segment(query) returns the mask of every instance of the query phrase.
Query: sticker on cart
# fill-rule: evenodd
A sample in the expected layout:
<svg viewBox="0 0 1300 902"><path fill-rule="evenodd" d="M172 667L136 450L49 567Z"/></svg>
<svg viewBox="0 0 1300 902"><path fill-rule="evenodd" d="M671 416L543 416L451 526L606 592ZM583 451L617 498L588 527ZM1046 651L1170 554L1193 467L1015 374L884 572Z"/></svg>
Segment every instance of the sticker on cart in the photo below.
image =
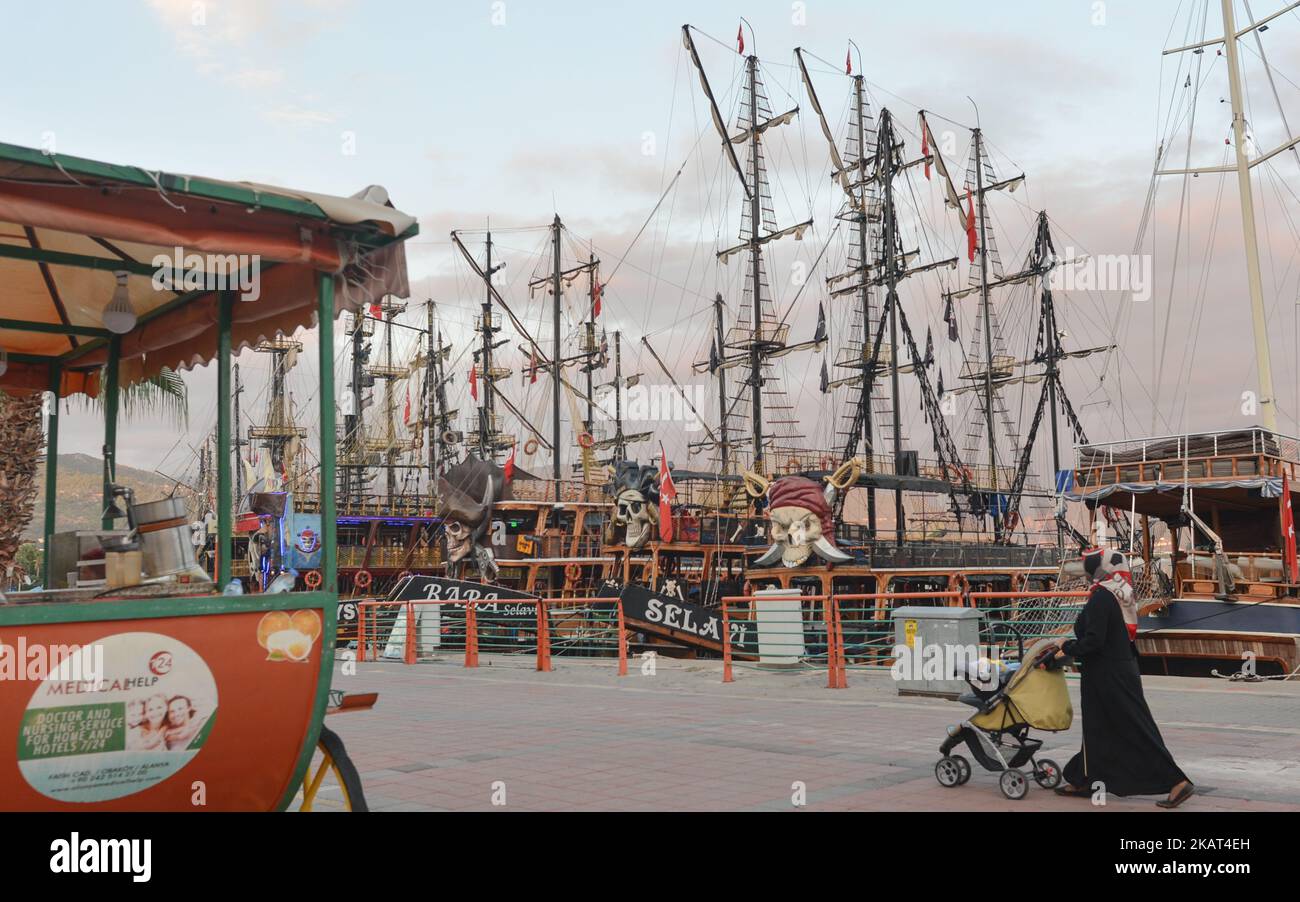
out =
<svg viewBox="0 0 1300 902"><path fill-rule="evenodd" d="M171 637L147 631L111 635L90 646L96 665L90 673L73 658L66 659L38 686L23 715L18 738L18 763L23 776L33 788L52 799L74 803L100 802L128 796L156 785L184 768L200 751L215 724L218 699L216 683L206 662L190 647Z"/></svg>

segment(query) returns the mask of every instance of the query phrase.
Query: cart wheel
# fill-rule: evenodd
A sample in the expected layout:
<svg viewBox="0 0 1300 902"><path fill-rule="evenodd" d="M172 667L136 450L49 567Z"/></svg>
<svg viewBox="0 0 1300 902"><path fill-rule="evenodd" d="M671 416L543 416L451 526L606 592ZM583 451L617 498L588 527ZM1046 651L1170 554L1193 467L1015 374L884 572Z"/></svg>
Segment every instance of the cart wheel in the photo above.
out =
<svg viewBox="0 0 1300 902"><path fill-rule="evenodd" d="M316 750L305 774L302 786L296 799L299 811L312 811L317 801L321 802L322 809L368 812L359 774L347 753L341 738L329 728L322 725Z"/></svg>
<svg viewBox="0 0 1300 902"><path fill-rule="evenodd" d="M1042 759L1034 763L1036 764L1033 776L1038 785L1047 789L1053 789L1061 784L1062 774L1059 766L1053 759Z"/></svg>
<svg viewBox="0 0 1300 902"><path fill-rule="evenodd" d="M1024 798L1028 791L1028 781L1025 774L1017 769L1010 769L1002 772L999 781L1000 788L1005 797L1012 800L1018 800Z"/></svg>
<svg viewBox="0 0 1300 902"><path fill-rule="evenodd" d="M956 757L946 756L936 763L934 771L936 779L942 786L951 788L959 785L963 782L962 777L963 770Z"/></svg>
<svg viewBox="0 0 1300 902"><path fill-rule="evenodd" d="M968 760L963 755L954 755L950 757L957 765L960 771L960 775L958 785L964 785L971 779L972 773L972 769Z"/></svg>

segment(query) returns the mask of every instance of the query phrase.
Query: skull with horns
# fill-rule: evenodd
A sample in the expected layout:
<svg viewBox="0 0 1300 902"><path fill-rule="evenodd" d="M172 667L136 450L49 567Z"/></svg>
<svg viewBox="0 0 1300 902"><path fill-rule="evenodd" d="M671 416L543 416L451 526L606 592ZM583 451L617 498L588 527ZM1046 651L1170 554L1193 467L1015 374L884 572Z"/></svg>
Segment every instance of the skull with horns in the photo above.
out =
<svg viewBox="0 0 1300 902"><path fill-rule="evenodd" d="M449 564L458 564L472 555L482 578L489 580L496 578L497 568L490 545L484 541L489 531L494 504L509 497L504 470L494 464L472 457L468 457L454 466L438 482L438 510L443 522Z"/></svg>
<svg viewBox="0 0 1300 902"><path fill-rule="evenodd" d="M759 567L780 563L789 568L803 566L814 552L822 561L833 564L851 562L853 558L835 546L832 508L837 490L841 487L834 477L828 479L824 489L812 480L802 476L785 476L770 482L758 474L745 473L746 488L753 497L767 495L771 545L768 551L755 562Z"/></svg>

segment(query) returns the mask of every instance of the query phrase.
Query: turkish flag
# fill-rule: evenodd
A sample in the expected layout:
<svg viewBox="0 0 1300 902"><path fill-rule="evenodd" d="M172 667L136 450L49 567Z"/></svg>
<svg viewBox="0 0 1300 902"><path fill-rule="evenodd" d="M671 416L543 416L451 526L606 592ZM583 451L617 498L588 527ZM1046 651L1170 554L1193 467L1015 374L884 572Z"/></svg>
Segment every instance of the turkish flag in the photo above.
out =
<svg viewBox="0 0 1300 902"><path fill-rule="evenodd" d="M660 520L659 527L661 542L671 542L673 537L671 502L675 499L677 494L667 462L665 454L661 443L661 458L659 471L660 507Z"/></svg>
<svg viewBox="0 0 1300 902"><path fill-rule="evenodd" d="M531 352L530 361L530 375L529 384L535 384L538 379L537 370L538 372L538 363L535 346Z"/></svg>
<svg viewBox="0 0 1300 902"><path fill-rule="evenodd" d="M923 158L925 158L924 169L925 178L931 181L931 167L929 143L929 130L928 125L922 116L921 125L921 138L922 142L921 151Z"/></svg>
<svg viewBox="0 0 1300 902"><path fill-rule="evenodd" d="M1281 528L1283 540L1284 564L1286 574L1292 584L1300 583L1300 562L1297 558L1297 549L1295 523L1288 475L1284 473L1283 482L1283 492L1281 502Z"/></svg>
<svg viewBox="0 0 1300 902"><path fill-rule="evenodd" d="M966 229L968 244L968 257L970 262L974 262L977 245L977 239L975 213L973 203L973 198L969 189L967 189L968 210L966 221Z"/></svg>
<svg viewBox="0 0 1300 902"><path fill-rule="evenodd" d="M478 402L478 385L477 368L472 366L469 372L469 385L472 399Z"/></svg>
<svg viewBox="0 0 1300 902"><path fill-rule="evenodd" d="M409 385L407 385L406 390L405 403L403 417L404 424L409 425L411 420L411 405Z"/></svg>
<svg viewBox="0 0 1300 902"><path fill-rule="evenodd" d="M852 75L851 53L851 49L846 52L846 75Z"/></svg>
<svg viewBox="0 0 1300 902"><path fill-rule="evenodd" d="M603 285L598 281L593 281L592 288L592 320L598 318L601 314L602 307Z"/></svg>
<svg viewBox="0 0 1300 902"><path fill-rule="evenodd" d="M743 23L738 29L738 53L744 54L745 47L743 33Z"/></svg>
<svg viewBox="0 0 1300 902"><path fill-rule="evenodd" d="M378 303L371 303L369 306L369 315L374 318L378 319L382 318L383 310L382 304Z"/></svg>
<svg viewBox="0 0 1300 902"><path fill-rule="evenodd" d="M510 453L503 467L504 481L510 482L513 476L517 444L512 446Z"/></svg>

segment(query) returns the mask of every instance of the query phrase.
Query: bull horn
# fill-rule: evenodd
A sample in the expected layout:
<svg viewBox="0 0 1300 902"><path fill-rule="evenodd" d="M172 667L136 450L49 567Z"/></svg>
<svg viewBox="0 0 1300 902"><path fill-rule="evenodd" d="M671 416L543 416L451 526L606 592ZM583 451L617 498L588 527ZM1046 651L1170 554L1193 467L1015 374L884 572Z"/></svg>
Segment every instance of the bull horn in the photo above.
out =
<svg viewBox="0 0 1300 902"><path fill-rule="evenodd" d="M495 482L490 472L486 480L484 495L481 503L482 511L482 519L478 526L473 530L472 538L475 543L486 533L491 523L495 491Z"/></svg>
<svg viewBox="0 0 1300 902"><path fill-rule="evenodd" d="M745 488L748 494L755 499L763 497L767 492L771 481L760 474L753 471L748 470L744 472L743 477Z"/></svg>
<svg viewBox="0 0 1300 902"><path fill-rule="evenodd" d="M755 566L768 566L776 563L782 559L785 547L783 543L778 543L773 544L763 555L754 562Z"/></svg>
<svg viewBox="0 0 1300 902"><path fill-rule="evenodd" d="M854 559L836 547L823 535L813 543L813 550L823 560L829 563L848 563Z"/></svg>

